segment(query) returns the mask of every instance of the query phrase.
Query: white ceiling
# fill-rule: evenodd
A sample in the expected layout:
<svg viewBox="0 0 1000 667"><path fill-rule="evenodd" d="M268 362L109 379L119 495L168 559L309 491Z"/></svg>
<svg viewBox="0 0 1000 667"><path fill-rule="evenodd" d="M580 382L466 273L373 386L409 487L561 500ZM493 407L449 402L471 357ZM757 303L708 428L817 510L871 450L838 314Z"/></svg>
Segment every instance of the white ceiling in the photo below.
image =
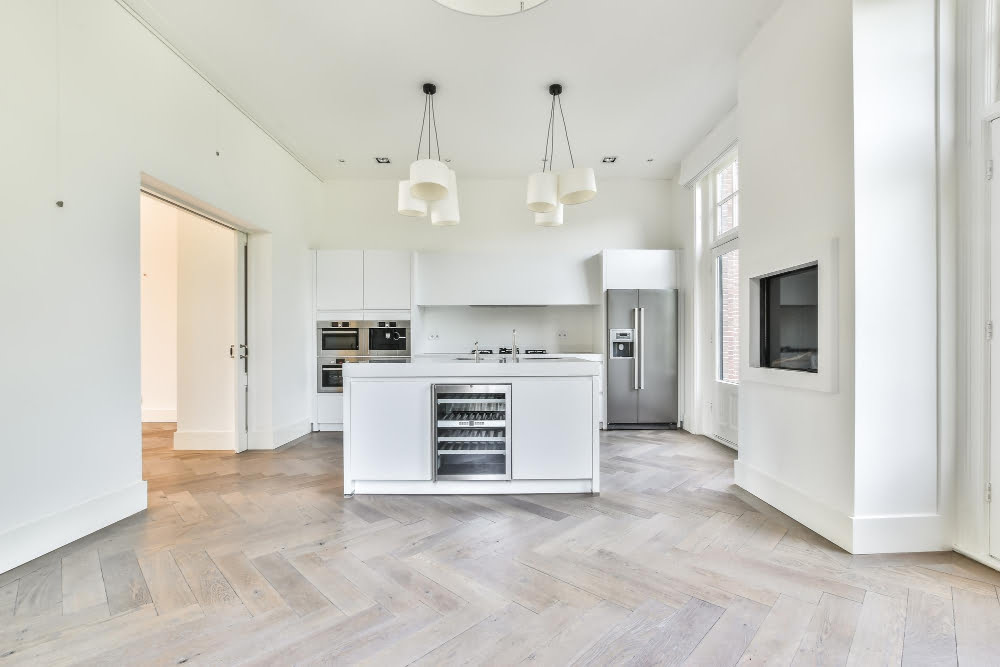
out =
<svg viewBox="0 0 1000 667"><path fill-rule="evenodd" d="M498 177L522 176L541 165L550 100L546 87L555 80L564 84L563 102L577 164L598 167L599 177L672 178L682 157L736 102L736 67L738 55L782 0L551 0L523 14L503 17L480 17L461 14L429 0L125 0L136 11L215 84L322 178L402 178L415 155L423 104L422 81L438 83L436 102L442 157L450 159L459 176ZM565 143L556 144L556 169L565 163ZM392 165L376 166L374 156L391 156ZM619 156L615 165L599 165L603 155Z"/></svg>

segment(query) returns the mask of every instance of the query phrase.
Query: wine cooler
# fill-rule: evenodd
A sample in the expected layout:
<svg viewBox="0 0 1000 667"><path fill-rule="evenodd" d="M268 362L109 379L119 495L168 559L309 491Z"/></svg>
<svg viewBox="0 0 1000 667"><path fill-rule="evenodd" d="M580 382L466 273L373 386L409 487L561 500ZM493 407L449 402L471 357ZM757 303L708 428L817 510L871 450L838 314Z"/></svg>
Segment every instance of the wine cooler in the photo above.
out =
<svg viewBox="0 0 1000 667"><path fill-rule="evenodd" d="M509 480L511 476L510 437L511 418L510 407L511 385L433 385L434 434L432 439L434 448L434 480Z"/></svg>

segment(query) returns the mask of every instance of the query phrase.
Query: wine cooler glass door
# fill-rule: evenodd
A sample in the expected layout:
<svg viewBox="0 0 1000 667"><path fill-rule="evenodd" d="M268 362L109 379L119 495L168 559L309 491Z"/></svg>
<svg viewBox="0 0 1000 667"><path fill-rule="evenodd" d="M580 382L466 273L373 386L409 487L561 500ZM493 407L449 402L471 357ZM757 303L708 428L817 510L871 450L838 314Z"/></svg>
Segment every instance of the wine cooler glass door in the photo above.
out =
<svg viewBox="0 0 1000 667"><path fill-rule="evenodd" d="M434 385L433 421L434 427L433 447L435 480L509 480L511 476L510 437L510 403L511 385Z"/></svg>

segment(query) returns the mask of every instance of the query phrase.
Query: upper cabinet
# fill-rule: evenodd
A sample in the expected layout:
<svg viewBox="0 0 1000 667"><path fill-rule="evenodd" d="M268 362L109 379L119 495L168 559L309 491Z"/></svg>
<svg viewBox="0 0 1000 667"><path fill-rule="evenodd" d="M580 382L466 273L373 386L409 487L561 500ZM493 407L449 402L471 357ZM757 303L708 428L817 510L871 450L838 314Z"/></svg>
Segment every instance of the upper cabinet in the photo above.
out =
<svg viewBox="0 0 1000 667"><path fill-rule="evenodd" d="M594 305L600 303L601 287L601 273L600 258L591 253L567 254L535 254L527 252L486 253L474 252L426 252L417 255L416 306L486 305Z"/></svg>
<svg viewBox="0 0 1000 667"><path fill-rule="evenodd" d="M411 253L403 251L391 251L371 250L364 252L364 277L363 296L364 308L371 310L410 310L410 299Z"/></svg>
<svg viewBox="0 0 1000 667"><path fill-rule="evenodd" d="M410 310L410 253L405 251L343 250L317 250L316 255L316 309L320 311L405 310Z"/></svg>
<svg viewBox="0 0 1000 667"><path fill-rule="evenodd" d="M316 310L361 310L364 306L363 278L364 274L364 252L360 250L321 250L316 252Z"/></svg>
<svg viewBox="0 0 1000 667"><path fill-rule="evenodd" d="M604 289L678 289L678 266L679 250L613 249L603 250L604 272Z"/></svg>

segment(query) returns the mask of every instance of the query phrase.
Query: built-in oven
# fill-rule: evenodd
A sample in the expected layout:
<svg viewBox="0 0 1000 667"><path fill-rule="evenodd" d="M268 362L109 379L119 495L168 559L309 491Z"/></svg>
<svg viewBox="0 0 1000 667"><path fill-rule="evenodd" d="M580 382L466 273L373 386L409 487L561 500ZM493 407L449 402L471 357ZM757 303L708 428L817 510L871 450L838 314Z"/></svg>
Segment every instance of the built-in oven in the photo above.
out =
<svg viewBox="0 0 1000 667"><path fill-rule="evenodd" d="M379 320L361 323L367 332L367 338L368 354L372 357L410 357L409 321L401 320Z"/></svg>
<svg viewBox="0 0 1000 667"><path fill-rule="evenodd" d="M363 335L361 323L354 321L318 321L317 326L317 356L328 357L364 356L366 352L365 347L366 341Z"/></svg>
<svg viewBox="0 0 1000 667"><path fill-rule="evenodd" d="M327 357L318 359L318 385L317 389L319 393L343 393L343 364L347 362L347 358Z"/></svg>

